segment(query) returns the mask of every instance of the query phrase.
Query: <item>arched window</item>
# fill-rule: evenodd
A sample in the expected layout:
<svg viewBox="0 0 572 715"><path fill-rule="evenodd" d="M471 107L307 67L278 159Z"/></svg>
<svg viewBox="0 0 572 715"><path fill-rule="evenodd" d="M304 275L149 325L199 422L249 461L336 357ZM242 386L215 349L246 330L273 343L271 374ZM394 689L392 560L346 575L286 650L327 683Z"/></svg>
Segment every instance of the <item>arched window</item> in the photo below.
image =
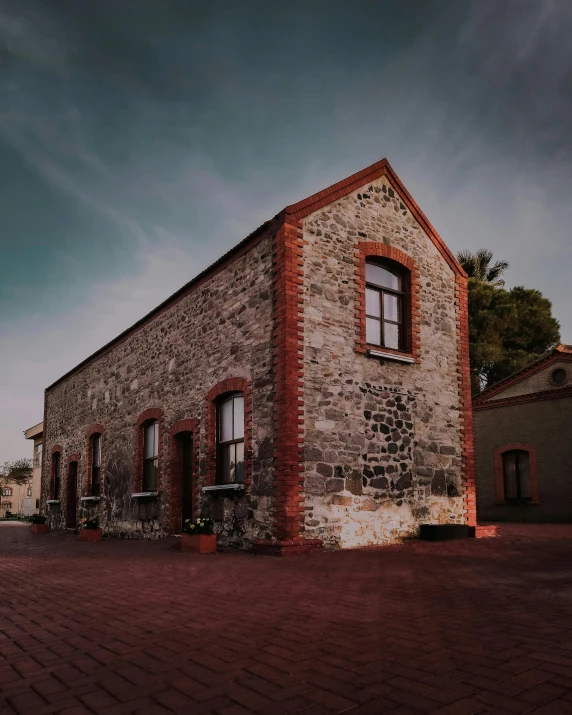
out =
<svg viewBox="0 0 572 715"><path fill-rule="evenodd" d="M58 450L52 454L52 483L53 487L52 498L54 500L60 500L61 470L61 454Z"/></svg>
<svg viewBox="0 0 572 715"><path fill-rule="evenodd" d="M143 424L143 459L142 492L152 492L157 490L158 486L158 468L159 446L159 424L158 420L149 420Z"/></svg>
<svg viewBox="0 0 572 715"><path fill-rule="evenodd" d="M27 497L31 497L32 495L32 487L28 487L27 490Z"/></svg>
<svg viewBox="0 0 572 715"><path fill-rule="evenodd" d="M216 478L218 484L239 483L243 482L244 448L244 395L242 391L222 396L217 404L217 471Z"/></svg>
<svg viewBox="0 0 572 715"><path fill-rule="evenodd" d="M3 507L6 511L10 511L12 507L12 506L11 502L7 502L3 501L2 504L2 509Z"/></svg>
<svg viewBox="0 0 572 715"><path fill-rule="evenodd" d="M101 449L102 437L100 433L95 433L90 438L91 475L90 476L90 496L99 497L101 493Z"/></svg>
<svg viewBox="0 0 572 715"><path fill-rule="evenodd" d="M12 488L10 487L5 487L4 489L3 487L2 494L4 496L12 496Z"/></svg>
<svg viewBox="0 0 572 715"><path fill-rule="evenodd" d="M366 340L368 344L401 351L407 350L408 339L405 318L407 311L406 301L407 289L407 270L391 262L381 259L367 258L365 267L366 289L365 301L366 307Z"/></svg>

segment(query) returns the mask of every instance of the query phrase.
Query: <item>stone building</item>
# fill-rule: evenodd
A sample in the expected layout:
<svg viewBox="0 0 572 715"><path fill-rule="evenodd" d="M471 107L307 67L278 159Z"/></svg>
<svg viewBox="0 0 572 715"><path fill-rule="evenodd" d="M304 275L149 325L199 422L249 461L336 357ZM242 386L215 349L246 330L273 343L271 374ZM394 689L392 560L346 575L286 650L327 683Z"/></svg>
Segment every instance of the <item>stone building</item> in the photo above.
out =
<svg viewBox="0 0 572 715"><path fill-rule="evenodd" d="M466 278L461 268L385 159L279 213L145 317L50 386L45 393L45 450L42 499L53 528L74 526L79 515L98 513L107 535L156 536L180 531L182 519L201 514L214 517L221 543L286 554L326 545L331 548L386 543L417 534L419 523L475 524L472 428L468 359Z"/></svg>
<svg viewBox="0 0 572 715"><path fill-rule="evenodd" d="M477 492L477 511L480 519L491 521L544 522L572 522L572 441L570 437L572 420L572 346L560 345L536 362L484 391L474 402L475 445Z"/></svg>

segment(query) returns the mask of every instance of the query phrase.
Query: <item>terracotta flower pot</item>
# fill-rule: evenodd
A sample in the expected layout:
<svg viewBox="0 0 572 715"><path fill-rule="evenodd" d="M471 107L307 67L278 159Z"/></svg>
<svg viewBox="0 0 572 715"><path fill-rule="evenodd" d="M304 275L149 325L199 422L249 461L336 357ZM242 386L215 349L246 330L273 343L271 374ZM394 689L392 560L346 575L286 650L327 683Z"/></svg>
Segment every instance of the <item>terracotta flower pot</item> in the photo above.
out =
<svg viewBox="0 0 572 715"><path fill-rule="evenodd" d="M102 528L96 529L81 529L79 532L79 540L86 542L94 542L102 540Z"/></svg>
<svg viewBox="0 0 572 715"><path fill-rule="evenodd" d="M48 532L48 527L46 523L41 524L40 523L36 524L31 524L30 527L30 532L33 534L44 534Z"/></svg>
<svg viewBox="0 0 572 715"><path fill-rule="evenodd" d="M216 548L217 538L216 534L209 535L203 534L182 534L181 545L181 550L191 552L203 554L216 552Z"/></svg>

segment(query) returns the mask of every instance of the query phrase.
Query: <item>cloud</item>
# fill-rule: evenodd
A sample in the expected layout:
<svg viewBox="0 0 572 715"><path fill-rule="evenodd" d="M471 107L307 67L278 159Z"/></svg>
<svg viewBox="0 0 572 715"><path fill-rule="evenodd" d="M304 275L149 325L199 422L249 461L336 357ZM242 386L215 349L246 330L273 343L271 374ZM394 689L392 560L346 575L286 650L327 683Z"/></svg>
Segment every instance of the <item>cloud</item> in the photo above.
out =
<svg viewBox="0 0 572 715"><path fill-rule="evenodd" d="M2 393L0 425L0 461L15 459L30 453L30 448L19 435L25 429L43 419L43 393L45 388L66 372L131 325L193 277L204 265L197 259L192 248L161 232L154 242L134 256L132 270L121 280L110 282L103 280L86 287L83 301L78 305L70 305L65 314L48 319L39 313L23 317L3 330L0 358L0 373L2 377Z"/></svg>

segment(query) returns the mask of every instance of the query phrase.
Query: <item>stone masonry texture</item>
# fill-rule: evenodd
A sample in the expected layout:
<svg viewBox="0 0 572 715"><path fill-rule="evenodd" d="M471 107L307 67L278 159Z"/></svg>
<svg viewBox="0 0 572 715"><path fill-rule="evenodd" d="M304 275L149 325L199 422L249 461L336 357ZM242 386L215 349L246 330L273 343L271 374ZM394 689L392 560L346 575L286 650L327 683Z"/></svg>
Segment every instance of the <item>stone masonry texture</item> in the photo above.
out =
<svg viewBox="0 0 572 715"><path fill-rule="evenodd" d="M344 547L388 542L417 533L419 523L463 523L462 441L457 374L458 349L455 308L455 274L384 176L308 216L304 222L305 289L304 392L305 416L305 532L331 545ZM359 242L379 242L396 247L412 257L419 269L420 293L420 359L413 365L388 360L383 362L355 352L355 253Z"/></svg>
<svg viewBox="0 0 572 715"><path fill-rule="evenodd" d="M462 273L418 209L384 160L287 209L246 239L237 249L146 319L47 389L45 400L45 444L42 477L42 506L52 529L64 528L68 511L68 462L78 460L77 516L98 514L106 536L155 538L179 531L180 486L176 482L175 436L182 428L193 432L193 513L214 517L220 544L247 549L253 541L322 540L327 549L388 543L417 535L419 523L464 523L473 519L472 428L468 397ZM369 357L358 338L360 294L359 261L377 246L378 253L404 257L413 268L411 363ZM200 490L214 482L214 396L220 396L228 384L245 393L245 490L234 498L206 496ZM141 490L141 425L148 416L159 419L159 488L157 497L142 499L131 495ZM100 502L86 500L90 465L88 436L102 432L102 491ZM61 503L51 505L51 453L61 451Z"/></svg>
<svg viewBox="0 0 572 715"><path fill-rule="evenodd" d="M64 458L71 453L82 454L79 465L80 483L85 482L88 431L93 422L104 426L102 457L104 472L102 496L100 504L80 507L78 514L99 513L105 532L120 536L161 536L168 532L170 500L169 426L183 419L199 419L199 427L194 446L198 453L199 472L196 476L200 487L207 469L207 437L205 396L215 384L227 378L243 377L252 383L253 457L249 502L224 500L219 526L222 540L240 545L247 539L265 535L271 527L272 448L273 434L272 409L272 242L270 236L101 357L47 391L43 503L48 498L49 452L54 444L62 445ZM154 407L164 411L160 436L162 449L160 499L146 503L130 497L135 490L136 422L141 414ZM66 512L65 461L63 457L61 505L47 507L51 528L63 527Z"/></svg>

